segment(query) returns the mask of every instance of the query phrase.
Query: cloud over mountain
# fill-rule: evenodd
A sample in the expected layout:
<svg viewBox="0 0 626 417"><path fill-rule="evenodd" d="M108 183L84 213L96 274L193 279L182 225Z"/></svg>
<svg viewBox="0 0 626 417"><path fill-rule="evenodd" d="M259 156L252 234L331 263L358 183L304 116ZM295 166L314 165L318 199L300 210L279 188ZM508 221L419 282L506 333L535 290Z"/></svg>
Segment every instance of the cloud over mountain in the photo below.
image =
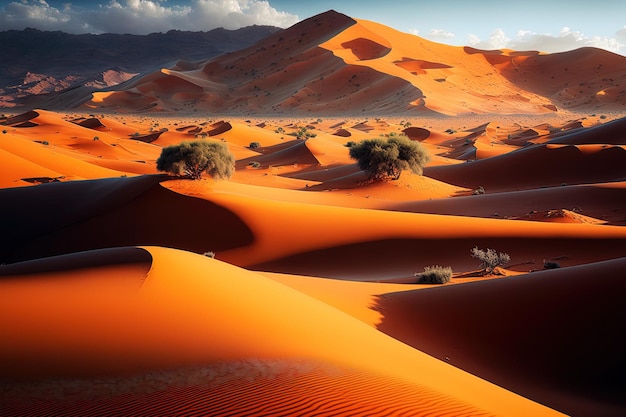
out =
<svg viewBox="0 0 626 417"><path fill-rule="evenodd" d="M574 30L568 27L563 27L557 35L539 33L527 30L519 30L514 37L509 37L503 29L497 29L492 32L488 39L481 39L475 35L469 35L467 39L467 44L480 49L500 49L505 48L517 50L537 50L550 53L572 50L583 47L594 47L608 50L612 52L624 54L626 51L626 27L615 33L614 37L604 36L589 36L580 31Z"/></svg>
<svg viewBox="0 0 626 417"><path fill-rule="evenodd" d="M156 32L166 32L170 30L206 31L219 27L234 29L252 25L269 25L283 27L287 27L299 21L298 16L277 10L266 1L260 0L193 0L187 5L171 5L161 0L112 0L93 9L88 9L66 3L62 8L53 7L44 0L26 0L21 2L15 1L0 9L0 26L4 29L22 29L26 27L35 27L42 30L57 30L69 33L121 33L144 34Z"/></svg>

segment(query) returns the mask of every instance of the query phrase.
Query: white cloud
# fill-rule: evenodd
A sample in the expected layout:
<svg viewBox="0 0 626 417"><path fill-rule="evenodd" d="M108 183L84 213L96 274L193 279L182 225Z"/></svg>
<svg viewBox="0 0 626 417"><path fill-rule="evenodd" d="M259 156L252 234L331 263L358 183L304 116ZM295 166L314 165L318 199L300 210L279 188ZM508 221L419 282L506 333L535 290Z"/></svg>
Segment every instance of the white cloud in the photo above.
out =
<svg viewBox="0 0 626 417"><path fill-rule="evenodd" d="M413 28L408 30L408 33L428 39L437 42L444 42L442 43L450 42L456 35L453 33L444 29L432 29L425 33L419 32L421 31L417 29Z"/></svg>
<svg viewBox="0 0 626 417"><path fill-rule="evenodd" d="M299 20L298 16L277 10L264 0L193 0L187 5L168 5L164 0L112 0L93 9L75 8L66 2L61 10L51 6L44 0L24 0L20 2L13 1L0 10L0 26L5 30L32 27L44 30L60 30L70 33L124 33L145 34L155 32L164 32L174 29L181 30L204 31L220 27L234 29L255 24L287 27L294 24Z"/></svg>
<svg viewBox="0 0 626 417"><path fill-rule="evenodd" d="M449 31L442 29L431 29L426 36L430 39L434 40L441 39L451 39L455 37L455 34Z"/></svg>
<svg viewBox="0 0 626 417"><path fill-rule="evenodd" d="M501 29L496 30L487 40L481 40L477 35L469 35L467 39L469 45L481 49L499 49L506 48L516 50L536 50L550 53L568 51L583 47L595 47L626 55L626 27L616 32L613 37L605 36L587 36L582 32L573 30L568 27L563 27L557 35L546 34L538 33L526 30L519 30L514 38L510 39Z"/></svg>
<svg viewBox="0 0 626 417"><path fill-rule="evenodd" d="M507 48L510 41L511 41L503 30L499 28L495 29L487 40L482 40L477 36L473 34L469 34L467 38L469 46L480 49L488 49L486 50Z"/></svg>

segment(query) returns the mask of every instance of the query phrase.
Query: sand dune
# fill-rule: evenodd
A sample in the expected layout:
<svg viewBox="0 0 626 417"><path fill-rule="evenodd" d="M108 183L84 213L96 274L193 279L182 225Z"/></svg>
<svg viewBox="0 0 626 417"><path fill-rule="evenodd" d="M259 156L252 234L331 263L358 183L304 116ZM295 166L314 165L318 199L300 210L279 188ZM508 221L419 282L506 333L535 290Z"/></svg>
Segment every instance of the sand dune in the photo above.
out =
<svg viewBox="0 0 626 417"><path fill-rule="evenodd" d="M623 353L624 346L618 330L626 324L619 299L624 287L623 272L626 262L623 258L601 263L540 272L508 279L486 281L446 288L388 293L379 297L376 308L383 312L384 317L378 327L384 332L434 356L524 395L573 415L621 415L626 407L622 393L625 387ZM435 310L437 319L428 320L406 319L432 315Z"/></svg>
<svg viewBox="0 0 626 417"><path fill-rule="evenodd" d="M624 181L625 174L622 168L626 154L626 150L619 146L606 146L580 145L576 146L558 145L535 145L496 157L464 164L434 167L427 167L424 174L436 179L467 188L475 188L482 186L487 191L512 191L535 188L565 185L615 181ZM498 175L492 174L498 171Z"/></svg>
<svg viewBox="0 0 626 417"><path fill-rule="evenodd" d="M347 412L382 414L397 411L426 415L432 413L475 415L559 415L553 411L461 371L417 351L319 301L265 277L201 256L168 249L150 247L110 249L2 267L2 319L11 322L18 316L22 325L17 329L8 322L0 327L5 341L2 346L2 377L24 381L43 379L44 383L4 387L16 396L1 397L8 410L46 414L52 411L77 415L98 405L114 415L144 410L146 399L155 399L151 409L158 413L184 409L203 414L254 411L264 413L318 412L321 405L332 416ZM19 398L39 398L36 410ZM121 385L113 392L101 385L103 381ZM26 307L23 300L37 300L38 309ZM51 392L49 382L62 378ZM349 393L338 398L334 393L347 389ZM23 346L40 346L35 350L25 350ZM102 258L107 259L107 266L102 268ZM62 389L74 391L68 395Z"/></svg>
<svg viewBox="0 0 626 417"><path fill-rule="evenodd" d="M366 20L350 18L332 10L304 20L285 30L273 34L252 47L188 67L177 65L146 74L120 86L85 97L84 109L123 108L135 111L207 111L234 114L294 114L302 116L344 114L396 115L401 114L442 115L481 114L552 114L563 109L621 111L626 96L623 92L626 58L597 49L587 48L556 54L542 54L538 52L488 51L443 45Z"/></svg>
<svg viewBox="0 0 626 417"><path fill-rule="evenodd" d="M153 244L168 247L175 247L201 253L211 250L219 251L249 243L253 237L248 227L229 210L208 201L173 193L159 185L160 176L144 176L134 178L47 184L34 188L1 189L2 201L11 201L12 205L3 205L0 209L1 217L13 219L3 230L2 253L2 262L10 262L92 249L143 244ZM206 219L198 224L196 219ZM187 230L195 230L191 236Z"/></svg>
<svg viewBox="0 0 626 417"><path fill-rule="evenodd" d="M0 219L0 339L0 415L171 414L236 415L558 415L536 402L570 415L623 415L623 365L619 360L624 315L619 300L626 242L623 120L601 114L557 112L544 115L429 117L349 115L296 117L289 110L325 107L318 95L333 91L342 96L330 111L368 103L373 110L406 105L398 92L415 93L413 82L433 81L421 107L457 105L438 90L456 82L452 74L468 52L479 69L509 71L507 62L521 63L528 52L451 50L425 42L408 51L409 39L372 23L337 18L305 22L310 28L289 39L280 31L274 38L277 64L240 53L208 63L186 65L132 81L167 95L154 108L192 110L185 82L218 89L220 65L227 64L236 75L226 87L243 110L248 103L239 89L253 90L259 110L266 99L287 112L285 116L233 118L223 114L58 113L42 110L0 117ZM403 133L420 142L432 156L422 177L405 171L397 181L371 181L350 157L347 142ZM225 142L237 160L231 181L191 180L156 173L155 163L163 147L191 140ZM476 246L509 253L511 261L488 275L469 253ZM452 267L451 282L440 286L415 284L415 273L432 264ZM294 96L300 75L313 81ZM291 48L293 63L278 50L279 45ZM246 71L255 84L239 84ZM379 103L367 96L385 90ZM265 79L264 65L278 68ZM484 96L467 103L485 105ZM431 57L415 55L431 48ZM318 46L321 38L332 51Z"/></svg>
<svg viewBox="0 0 626 417"><path fill-rule="evenodd" d="M568 186L554 188L544 188L540 189L458 197L451 199L441 199L394 203L390 203L381 208L393 210L440 214L482 217L505 218L515 218L533 220L532 215L538 212L545 212L556 209L566 209L613 223L622 224L625 218L621 204L626 197L626 185L622 182L601 184Z"/></svg>

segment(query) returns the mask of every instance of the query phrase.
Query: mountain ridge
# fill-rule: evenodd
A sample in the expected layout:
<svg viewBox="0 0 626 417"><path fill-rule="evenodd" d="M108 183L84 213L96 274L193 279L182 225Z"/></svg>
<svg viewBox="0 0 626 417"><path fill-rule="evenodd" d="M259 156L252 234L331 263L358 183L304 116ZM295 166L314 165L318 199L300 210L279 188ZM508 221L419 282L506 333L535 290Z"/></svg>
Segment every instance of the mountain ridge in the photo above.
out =
<svg viewBox="0 0 626 417"><path fill-rule="evenodd" d="M286 29L276 31L249 46L201 61L178 61L143 74L118 85L101 89L73 89L70 96L56 95L50 99L28 102L32 107L63 109L79 107L88 110L144 111L193 113L197 111L236 115L345 115L426 114L451 116L465 114L544 114L563 110L584 111L623 111L626 107L626 58L600 49L586 48L554 54L546 54L536 51L486 50L440 44L370 21L358 19L330 10L300 22Z"/></svg>
<svg viewBox="0 0 626 417"><path fill-rule="evenodd" d="M150 71L178 60L202 60L250 45L281 28L270 26L250 26L236 30L219 28L204 32L195 32L172 30L165 33L154 33L147 35L113 34L70 34L58 31L43 31L31 28L0 32L0 78L0 107L12 107L25 104L23 99L40 94L59 92L67 88L82 85L97 87L107 87L126 80L139 73Z"/></svg>

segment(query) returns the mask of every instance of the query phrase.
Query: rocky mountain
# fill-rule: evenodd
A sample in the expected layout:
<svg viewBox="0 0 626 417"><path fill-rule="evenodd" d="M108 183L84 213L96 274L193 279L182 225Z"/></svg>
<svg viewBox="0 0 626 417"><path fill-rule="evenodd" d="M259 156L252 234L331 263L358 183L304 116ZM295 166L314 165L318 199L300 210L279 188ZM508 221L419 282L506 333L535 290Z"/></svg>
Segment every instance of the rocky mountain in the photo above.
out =
<svg viewBox="0 0 626 417"><path fill-rule="evenodd" d="M12 107L23 103L29 96L54 92L81 85L94 89L111 86L127 80L139 73L150 71L180 59L192 61L203 60L231 51L242 49L275 32L279 28L266 26L253 26L236 30L216 29L206 32L170 31L166 33L154 33L149 35L107 34L95 35L91 34L73 35L61 32L47 32L34 29L0 31L0 107Z"/></svg>

